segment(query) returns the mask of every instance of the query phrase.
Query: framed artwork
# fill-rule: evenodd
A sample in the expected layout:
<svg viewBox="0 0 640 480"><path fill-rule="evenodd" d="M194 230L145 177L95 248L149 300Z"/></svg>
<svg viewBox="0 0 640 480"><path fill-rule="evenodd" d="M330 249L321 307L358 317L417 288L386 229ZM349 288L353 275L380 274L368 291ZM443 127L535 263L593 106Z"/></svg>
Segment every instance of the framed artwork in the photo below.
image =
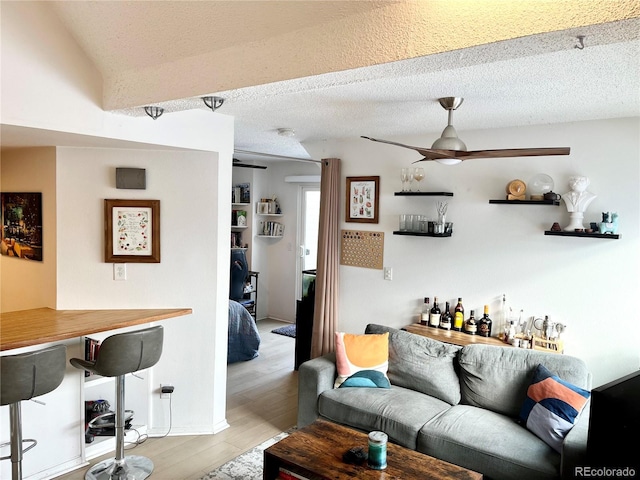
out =
<svg viewBox="0 0 640 480"><path fill-rule="evenodd" d="M378 223L379 207L379 176L369 176L365 177L346 177L346 202L345 222L372 223Z"/></svg>
<svg viewBox="0 0 640 480"><path fill-rule="evenodd" d="M23 193L1 192L1 200L2 230L1 234L0 251L2 255L37 261L43 261L42 203L42 193Z"/></svg>
<svg viewBox="0 0 640 480"><path fill-rule="evenodd" d="M105 241L105 263L160 263L160 200L129 200L105 199L104 205Z"/></svg>
<svg viewBox="0 0 640 480"><path fill-rule="evenodd" d="M257 205L257 213L263 215L268 214L269 212L269 203L267 202L258 202Z"/></svg>

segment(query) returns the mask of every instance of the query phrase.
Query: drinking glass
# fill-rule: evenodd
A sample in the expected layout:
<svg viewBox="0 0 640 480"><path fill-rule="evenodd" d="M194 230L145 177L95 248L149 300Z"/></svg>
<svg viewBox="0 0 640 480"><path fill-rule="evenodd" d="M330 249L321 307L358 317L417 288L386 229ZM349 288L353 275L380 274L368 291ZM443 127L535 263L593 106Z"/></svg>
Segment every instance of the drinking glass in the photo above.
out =
<svg viewBox="0 0 640 480"><path fill-rule="evenodd" d="M402 186L402 190L403 192L406 191L406 183L408 179L408 169L406 168L402 168L401 173Z"/></svg>
<svg viewBox="0 0 640 480"><path fill-rule="evenodd" d="M412 191L412 183L414 179L414 173L415 169L413 168L408 168L407 171L407 180L409 185L408 187L408 191Z"/></svg>
<svg viewBox="0 0 640 480"><path fill-rule="evenodd" d="M417 184L416 191L420 192L420 182L424 179L425 175L424 168L420 167L416 167L414 173L414 180L415 178Z"/></svg>
<svg viewBox="0 0 640 480"><path fill-rule="evenodd" d="M402 231L407 231L407 216L406 214L402 214L400 215L399 224L399 230Z"/></svg>

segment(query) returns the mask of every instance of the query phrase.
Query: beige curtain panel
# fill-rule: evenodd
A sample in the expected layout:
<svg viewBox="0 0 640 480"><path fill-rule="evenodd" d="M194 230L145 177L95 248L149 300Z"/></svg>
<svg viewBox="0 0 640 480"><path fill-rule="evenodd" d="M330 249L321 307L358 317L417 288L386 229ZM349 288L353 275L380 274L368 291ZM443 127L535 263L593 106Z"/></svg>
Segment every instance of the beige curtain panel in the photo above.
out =
<svg viewBox="0 0 640 480"><path fill-rule="evenodd" d="M335 350L334 341L334 334L337 328L339 291L340 199L341 178L340 173L340 159L336 158L322 159L321 172L321 194L316 283L314 313L311 350L311 359L320 356Z"/></svg>

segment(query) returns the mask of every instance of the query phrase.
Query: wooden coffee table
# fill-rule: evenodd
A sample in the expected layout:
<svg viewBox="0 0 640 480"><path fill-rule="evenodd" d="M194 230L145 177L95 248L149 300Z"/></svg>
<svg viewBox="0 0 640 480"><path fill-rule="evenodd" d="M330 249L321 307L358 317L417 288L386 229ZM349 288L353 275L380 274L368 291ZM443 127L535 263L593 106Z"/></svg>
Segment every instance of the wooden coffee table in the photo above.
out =
<svg viewBox="0 0 640 480"><path fill-rule="evenodd" d="M387 447L387 468L383 470L371 470L365 463L359 466L345 463L342 459L343 454L351 448L361 446L366 450L368 443L366 434L334 423L318 420L312 424L294 432L284 439L265 450L263 480L276 480L281 467L310 480L330 480L375 479L379 480L404 479L408 480L415 479L483 479L481 474L391 443Z"/></svg>

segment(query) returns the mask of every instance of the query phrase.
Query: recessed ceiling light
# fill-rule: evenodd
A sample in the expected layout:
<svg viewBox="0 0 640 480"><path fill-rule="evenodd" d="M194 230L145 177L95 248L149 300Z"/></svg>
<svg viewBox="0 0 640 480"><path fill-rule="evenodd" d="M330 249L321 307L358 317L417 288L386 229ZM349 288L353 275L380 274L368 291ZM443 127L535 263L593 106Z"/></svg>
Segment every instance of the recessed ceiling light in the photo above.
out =
<svg viewBox="0 0 640 480"><path fill-rule="evenodd" d="M277 131L278 135L287 137L291 137L295 136L295 132L293 129L287 128L278 128Z"/></svg>

